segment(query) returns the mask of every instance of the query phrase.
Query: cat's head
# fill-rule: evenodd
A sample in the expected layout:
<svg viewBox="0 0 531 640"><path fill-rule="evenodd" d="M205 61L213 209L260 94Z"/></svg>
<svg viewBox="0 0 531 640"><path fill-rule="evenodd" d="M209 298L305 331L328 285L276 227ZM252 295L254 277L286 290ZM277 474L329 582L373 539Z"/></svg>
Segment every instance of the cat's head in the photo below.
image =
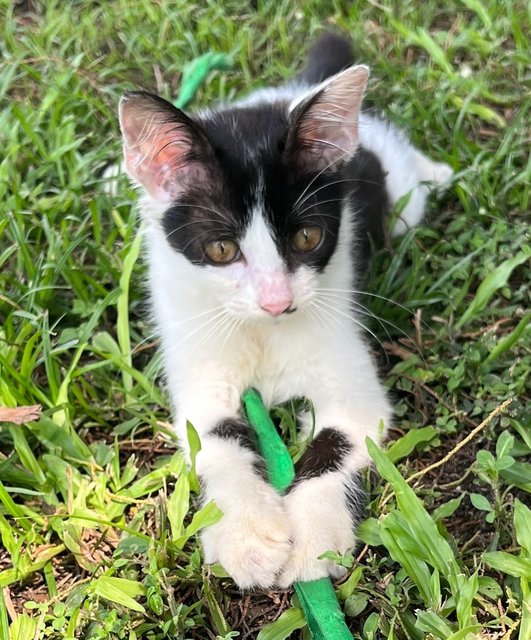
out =
<svg viewBox="0 0 531 640"><path fill-rule="evenodd" d="M120 121L124 144L125 168L132 180L143 188L148 202L149 222L163 229L166 242L195 268L229 313L246 318L264 318L292 313L310 302L320 279L331 263L340 243L341 201L348 189L341 171L358 147L358 117L368 74L367 67L357 66L345 70L290 103L279 94L279 100L231 107L190 117L159 97L142 92L128 93L120 103Z"/></svg>

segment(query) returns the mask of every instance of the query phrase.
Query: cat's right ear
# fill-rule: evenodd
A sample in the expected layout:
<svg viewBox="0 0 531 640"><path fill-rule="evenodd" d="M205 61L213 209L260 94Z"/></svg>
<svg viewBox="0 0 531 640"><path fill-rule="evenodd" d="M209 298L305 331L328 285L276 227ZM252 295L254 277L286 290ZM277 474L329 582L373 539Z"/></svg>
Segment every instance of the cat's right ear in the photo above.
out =
<svg viewBox="0 0 531 640"><path fill-rule="evenodd" d="M209 146L204 134L199 126L181 111L158 96L144 92L131 92L124 95L120 102L119 111L120 125L123 138L124 161L126 172L134 182L142 186L153 199L162 202L171 202L189 185L205 179L207 171L205 161L209 153Z"/></svg>
<svg viewBox="0 0 531 640"><path fill-rule="evenodd" d="M326 80L316 87L312 88L309 93L298 98L290 105L290 114L291 124L286 145L287 156L303 169L322 171L332 168L336 169L343 162L352 157L359 144L359 116L363 98L369 75L369 69L363 65L350 67Z"/></svg>

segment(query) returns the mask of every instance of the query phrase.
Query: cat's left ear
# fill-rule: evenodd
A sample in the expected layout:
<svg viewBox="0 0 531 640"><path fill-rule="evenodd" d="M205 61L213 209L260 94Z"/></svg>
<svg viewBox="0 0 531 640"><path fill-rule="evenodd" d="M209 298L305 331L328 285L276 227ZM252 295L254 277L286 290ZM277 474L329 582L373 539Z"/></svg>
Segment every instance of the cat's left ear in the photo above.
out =
<svg viewBox="0 0 531 640"><path fill-rule="evenodd" d="M358 124L362 101L369 76L369 67L360 65L349 68L330 78L311 90L309 94L298 99L290 105L290 115L292 122L286 146L288 157L293 160L304 170L324 170L328 168L338 168L342 161L347 160L354 154L359 144Z"/></svg>
<svg viewBox="0 0 531 640"><path fill-rule="evenodd" d="M158 96L144 92L130 92L122 98L119 108L120 126L122 131L125 169L134 182L141 185L154 200L161 202L170 202L189 185L203 181L208 175L207 165L212 159L212 150L200 126L180 110Z"/></svg>

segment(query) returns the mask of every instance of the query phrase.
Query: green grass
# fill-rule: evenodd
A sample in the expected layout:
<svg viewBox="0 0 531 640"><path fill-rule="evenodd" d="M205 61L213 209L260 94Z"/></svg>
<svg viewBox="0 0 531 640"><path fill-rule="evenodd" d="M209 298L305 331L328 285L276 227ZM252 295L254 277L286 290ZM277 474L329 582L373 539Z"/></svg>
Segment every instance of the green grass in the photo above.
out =
<svg viewBox="0 0 531 640"><path fill-rule="evenodd" d="M160 368L153 342L135 231L134 196L125 183L115 199L103 193L102 169L121 153L115 109L122 91L140 86L174 99L184 63L210 49L233 54L233 70L212 75L197 97L197 106L242 95L253 87L282 81L300 67L305 49L324 24L351 32L358 58L373 67L368 104L386 112L432 157L452 163L459 180L441 202L433 202L427 222L377 255L367 288L366 303L381 320L369 325L384 345L373 344L394 398L397 416L387 454L371 447L376 469L365 474L370 500L355 556L338 559L353 569L337 591L355 637L410 639L529 638L531 634L531 515L528 507L531 482L528 376L530 365L529 265L529 95L523 91L529 57L529 16L524 2L485 0L362 3L282 2L76 2L13 3L1 0L2 28L0 82L0 408L42 404L42 418L24 425L0 424L0 640L55 638L119 639L252 638L280 640L304 624L291 593L240 595L220 567L203 568L196 532L220 516L213 504L198 511L197 478L185 469L169 428L168 402L158 382ZM279 413L288 432L292 427L289 411ZM303 629L290 637L309 637Z"/></svg>

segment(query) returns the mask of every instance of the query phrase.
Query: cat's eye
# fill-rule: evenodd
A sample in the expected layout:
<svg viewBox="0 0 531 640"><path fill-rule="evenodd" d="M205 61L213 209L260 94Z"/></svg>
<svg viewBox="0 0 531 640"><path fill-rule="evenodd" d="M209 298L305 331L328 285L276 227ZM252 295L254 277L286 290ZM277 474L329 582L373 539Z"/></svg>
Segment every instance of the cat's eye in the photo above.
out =
<svg viewBox="0 0 531 640"><path fill-rule="evenodd" d="M216 264L225 265L235 261L240 257L240 250L237 243L229 239L218 240L213 241L205 245L204 250L206 256L212 263Z"/></svg>
<svg viewBox="0 0 531 640"><path fill-rule="evenodd" d="M308 252L314 250L320 244L323 234L321 228L316 226L310 226L299 229L293 236L292 241L293 245L296 250L302 252Z"/></svg>

